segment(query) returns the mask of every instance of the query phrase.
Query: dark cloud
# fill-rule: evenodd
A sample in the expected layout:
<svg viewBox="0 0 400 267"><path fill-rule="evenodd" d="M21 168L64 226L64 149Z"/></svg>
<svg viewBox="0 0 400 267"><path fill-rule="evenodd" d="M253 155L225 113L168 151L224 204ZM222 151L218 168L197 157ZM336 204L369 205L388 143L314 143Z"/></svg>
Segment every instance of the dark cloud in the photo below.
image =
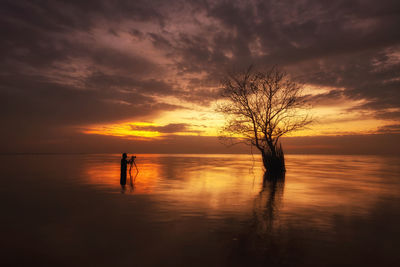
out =
<svg viewBox="0 0 400 267"><path fill-rule="evenodd" d="M380 110L376 111L377 115L375 115L379 118L393 120L400 120L400 111L398 110L394 111L388 110Z"/></svg>
<svg viewBox="0 0 400 267"><path fill-rule="evenodd" d="M304 100L313 107L323 106L327 106L332 105L332 106L337 105L338 101L342 100L344 98L344 94L343 90L331 90L328 92L315 95L306 95L304 96Z"/></svg>
<svg viewBox="0 0 400 267"><path fill-rule="evenodd" d="M87 123L109 122L124 119L131 117L139 117L154 112L176 108L176 106L160 103L155 100L150 96L133 91L119 92L115 90L105 87L100 90L83 90L69 86L62 85L45 81L37 81L34 76L29 80L19 80L16 76L14 81L7 84L7 88L14 88L6 93L2 94L1 103L1 116L5 119L15 116L22 119L31 120L39 120L44 123L57 123L59 120L61 124L77 125Z"/></svg>
<svg viewBox="0 0 400 267"><path fill-rule="evenodd" d="M390 124L392 125L387 125L383 126L378 129L378 132L383 133L394 133L399 134L400 132L400 124Z"/></svg>
<svg viewBox="0 0 400 267"><path fill-rule="evenodd" d="M109 90L113 88L127 91L143 93L146 95L170 95L174 93L173 85L163 80L149 79L140 80L129 76L119 75L111 75L98 71L90 74L84 81L86 87L94 89Z"/></svg>
<svg viewBox="0 0 400 267"><path fill-rule="evenodd" d="M330 105L344 97L365 102L356 109L367 111L382 119L399 120L400 86L400 2L393 0L339 1L315 0L287 1L143 1L104 0L96 1L6 1L0 2L0 60L0 123L7 126L7 135L16 134L22 138L35 134L50 139L59 129L95 123L119 121L155 115L162 111L179 108L162 100L169 96L206 106L218 96L216 89L222 77L231 69L247 67L251 62L261 66L278 64L304 83L333 88L329 93L309 97L310 102L323 106ZM176 127L188 131L187 126L175 125L170 130Z"/></svg>

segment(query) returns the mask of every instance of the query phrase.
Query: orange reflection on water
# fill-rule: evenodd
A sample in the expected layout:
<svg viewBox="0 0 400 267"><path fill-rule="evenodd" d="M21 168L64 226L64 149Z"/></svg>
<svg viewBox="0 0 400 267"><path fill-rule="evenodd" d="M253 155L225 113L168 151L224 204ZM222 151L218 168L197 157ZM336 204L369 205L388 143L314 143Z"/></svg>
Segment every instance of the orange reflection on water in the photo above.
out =
<svg viewBox="0 0 400 267"><path fill-rule="evenodd" d="M162 209L181 209L189 211L200 210L208 214L220 210L227 212L236 212L242 210L249 210L252 204L254 196L259 192L259 179L254 178L262 175L261 168L252 169L248 162L252 157L247 155L166 155L137 155L136 161L139 171L136 177L136 170L133 166L132 173L133 183L132 190L129 190L130 182L129 174L127 178L126 192L131 192L135 194L153 194L153 198L169 203ZM88 161L84 169L87 183L100 187L106 187L110 189L116 189L120 187L119 183L120 175L119 155L115 155L113 159L101 159Z"/></svg>
<svg viewBox="0 0 400 267"><path fill-rule="evenodd" d="M99 187L118 188L120 185L120 160L116 154L112 161L104 161L100 159L96 161L90 161L84 169L86 180L87 183ZM159 165L155 164L145 164L141 164L138 173L133 165L130 173L128 169L126 189L132 186L133 191L138 194L147 194L152 192L157 183L160 171Z"/></svg>
<svg viewBox="0 0 400 267"><path fill-rule="evenodd" d="M139 171L130 190L128 177L126 191L135 194L149 194L155 205L165 213L160 213L161 220L178 211L187 216L196 216L200 214L212 218L219 218L230 215L240 216L254 212L257 216L257 221L266 229L272 227L273 222L296 221L302 218L301 223L324 229L332 229L335 225L335 219L339 213L342 216L368 216L382 198L395 197L400 195L396 168L399 159L390 160L384 157L354 156L318 156L288 155L286 178L277 184L265 183L263 188L263 172L259 157L255 157L254 162L251 155L137 155L137 164ZM108 155L103 158L92 159L87 162L84 168L86 182L98 187L106 187L116 193L120 193L120 155ZM132 169L133 176L136 171Z"/></svg>

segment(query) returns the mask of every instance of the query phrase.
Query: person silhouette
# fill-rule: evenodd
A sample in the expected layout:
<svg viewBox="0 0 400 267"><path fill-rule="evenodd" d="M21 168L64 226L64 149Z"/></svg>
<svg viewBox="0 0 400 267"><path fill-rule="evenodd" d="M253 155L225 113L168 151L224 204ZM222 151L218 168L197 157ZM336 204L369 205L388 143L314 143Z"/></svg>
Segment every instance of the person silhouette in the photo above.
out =
<svg viewBox="0 0 400 267"><path fill-rule="evenodd" d="M127 158L127 154L125 153L122 154L121 165L121 171L120 180L120 184L124 186L126 184L127 168L128 161Z"/></svg>

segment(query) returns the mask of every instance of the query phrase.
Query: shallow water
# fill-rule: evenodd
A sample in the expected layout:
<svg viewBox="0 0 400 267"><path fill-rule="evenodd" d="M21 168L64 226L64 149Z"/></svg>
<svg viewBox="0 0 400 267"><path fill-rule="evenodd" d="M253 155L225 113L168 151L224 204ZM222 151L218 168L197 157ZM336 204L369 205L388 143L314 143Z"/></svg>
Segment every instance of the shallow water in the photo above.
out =
<svg viewBox="0 0 400 267"><path fill-rule="evenodd" d="M375 156L286 155L287 173L284 179L263 182L263 174L259 157L248 155L137 155L138 175L134 169L125 187L119 185L119 167L120 155L99 154L91 155L0 155L2 228L1 249L5 256L1 259L6 265L107 266L344 266L398 266L400 259L400 158Z"/></svg>

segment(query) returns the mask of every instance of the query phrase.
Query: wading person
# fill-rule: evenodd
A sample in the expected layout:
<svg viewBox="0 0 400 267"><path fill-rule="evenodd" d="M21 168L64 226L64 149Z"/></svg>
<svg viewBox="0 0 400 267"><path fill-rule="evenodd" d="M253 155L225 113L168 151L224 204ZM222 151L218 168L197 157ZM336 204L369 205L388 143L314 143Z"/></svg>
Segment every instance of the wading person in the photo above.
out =
<svg viewBox="0 0 400 267"><path fill-rule="evenodd" d="M121 185L125 185L126 184L127 168L127 164L130 162L127 159L127 154L125 153L123 153L121 161L121 170L120 183Z"/></svg>

